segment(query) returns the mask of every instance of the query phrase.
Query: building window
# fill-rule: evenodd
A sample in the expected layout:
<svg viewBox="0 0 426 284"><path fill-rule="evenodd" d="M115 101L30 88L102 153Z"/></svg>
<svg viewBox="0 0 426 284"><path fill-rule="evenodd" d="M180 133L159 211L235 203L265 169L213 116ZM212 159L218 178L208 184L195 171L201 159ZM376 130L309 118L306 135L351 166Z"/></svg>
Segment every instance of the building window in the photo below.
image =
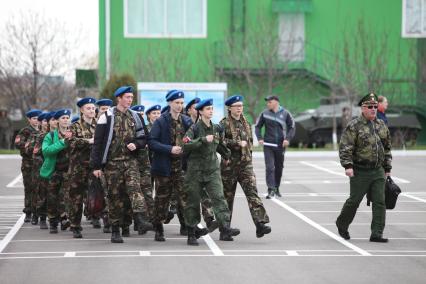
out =
<svg viewBox="0 0 426 284"><path fill-rule="evenodd" d="M304 48L305 44L305 32L304 17L304 13L283 13L279 15L279 54L280 60L288 62L292 62L303 61L305 56Z"/></svg>
<svg viewBox="0 0 426 284"><path fill-rule="evenodd" d="M125 37L136 38L205 38L207 35L207 0L125 0L124 5L124 31Z"/></svg>
<svg viewBox="0 0 426 284"><path fill-rule="evenodd" d="M405 37L423 38L426 37L426 0L403 0L403 7L402 12L403 10L402 21L402 36Z"/></svg>

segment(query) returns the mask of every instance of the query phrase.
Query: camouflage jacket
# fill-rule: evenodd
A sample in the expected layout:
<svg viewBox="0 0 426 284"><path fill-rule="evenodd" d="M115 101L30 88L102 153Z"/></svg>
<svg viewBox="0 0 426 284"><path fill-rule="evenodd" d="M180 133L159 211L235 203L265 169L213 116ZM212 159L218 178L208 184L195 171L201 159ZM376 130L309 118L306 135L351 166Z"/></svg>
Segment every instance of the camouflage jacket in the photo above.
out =
<svg viewBox="0 0 426 284"><path fill-rule="evenodd" d="M96 121L97 120L93 119L91 124L89 124L81 117L78 121L71 125L72 138L65 139L69 146L70 156L70 164L75 165L81 164L85 166L89 166L90 155L91 149L91 145L87 140L94 137L96 125Z"/></svg>
<svg viewBox="0 0 426 284"><path fill-rule="evenodd" d="M34 140L34 135L38 134L38 130L29 125L20 130L16 137L14 142L16 147L16 148L20 150L20 155L21 155L23 159L28 159L28 160L32 159L32 153L34 145L33 145L32 141Z"/></svg>
<svg viewBox="0 0 426 284"><path fill-rule="evenodd" d="M341 137L339 149L339 153L341 165L346 169L355 167L356 168L366 168L364 169L383 167L386 172L390 172L391 168L392 155L391 154L391 143L390 132L382 120L376 119L372 121L367 120L362 114L361 116L349 122Z"/></svg>
<svg viewBox="0 0 426 284"><path fill-rule="evenodd" d="M239 159L246 161L252 161L252 144L253 142L251 129L249 124L247 123L247 127L244 126L246 120L242 116L242 119L238 120L235 119L229 115L223 119L219 122L224 131L224 142L227 147L231 150L232 158ZM247 141L247 146L243 148L238 144L242 141Z"/></svg>

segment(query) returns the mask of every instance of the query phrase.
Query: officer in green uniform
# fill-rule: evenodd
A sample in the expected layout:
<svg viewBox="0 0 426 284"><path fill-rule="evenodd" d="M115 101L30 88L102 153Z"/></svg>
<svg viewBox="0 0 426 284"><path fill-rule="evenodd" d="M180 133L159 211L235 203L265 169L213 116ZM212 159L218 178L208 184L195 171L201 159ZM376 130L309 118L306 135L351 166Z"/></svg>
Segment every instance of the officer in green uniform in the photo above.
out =
<svg viewBox="0 0 426 284"><path fill-rule="evenodd" d="M197 237L195 231L197 225L200 221L200 211L201 191L205 190L212 203L214 213L219 224L220 232L220 240L227 241L232 241L232 231L230 227L230 223L231 213L229 209L224 196L218 158L216 152L220 154L224 160L225 165L229 161L230 155L230 150L224 146L222 132L220 126L212 123L211 119L213 115L213 99L207 99L199 102L196 106L197 111L201 114L201 119L192 125L185 135L183 140L184 144L184 152L189 160L184 182L184 191L187 198L184 210L184 215L188 232L187 245L198 245Z"/></svg>
<svg viewBox="0 0 426 284"><path fill-rule="evenodd" d="M368 191L371 191L371 196L373 216L371 226L371 231L370 242L388 242L388 238L383 238L383 232L385 225L385 217L386 213L385 200L385 176L390 176L392 158L391 151L391 142L390 133L384 122L376 117L378 103L378 99L376 95L372 93L365 96L360 100L359 105L362 111L362 115L350 122L343 133L340 142L339 153L341 165L345 168L345 173L350 179L350 196L346 201L336 221L339 234L345 239L350 239L348 228L355 216L358 206Z"/></svg>
<svg viewBox="0 0 426 284"><path fill-rule="evenodd" d="M224 139L226 146L232 151L229 165L222 161L221 166L221 172L223 183L224 193L230 210L232 214L235 195L238 183L240 184L243 191L246 196L252 218L256 228L256 236L259 238L271 232L271 227L264 225L270 221L261 199L258 195L256 183L256 178L253 170L252 157L252 134L250 126L243 114L243 97L240 95L234 95L226 100L225 104L228 108L228 116L222 119L220 124L224 131Z"/></svg>

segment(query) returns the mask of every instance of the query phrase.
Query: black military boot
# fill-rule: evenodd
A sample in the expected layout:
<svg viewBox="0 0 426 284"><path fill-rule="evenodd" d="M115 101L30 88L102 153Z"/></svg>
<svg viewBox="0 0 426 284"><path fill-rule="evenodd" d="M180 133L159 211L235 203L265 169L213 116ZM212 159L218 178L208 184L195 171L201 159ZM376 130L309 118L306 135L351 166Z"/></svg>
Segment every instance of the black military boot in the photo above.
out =
<svg viewBox="0 0 426 284"><path fill-rule="evenodd" d="M108 215L104 215L102 219L103 219L103 226L104 224L103 232L106 233L111 233L111 225L109 221Z"/></svg>
<svg viewBox="0 0 426 284"><path fill-rule="evenodd" d="M141 235L148 233L146 232L153 229L153 227L152 223L148 222L143 213L141 212L139 212L135 214L135 218L133 219L137 220L138 226L138 234Z"/></svg>
<svg viewBox="0 0 426 284"><path fill-rule="evenodd" d="M373 234L370 238L370 242L386 243L389 241L388 238L384 238L381 236L373 236Z"/></svg>
<svg viewBox="0 0 426 284"><path fill-rule="evenodd" d="M35 214L32 215L31 224L33 225L37 225L38 223L38 216Z"/></svg>
<svg viewBox="0 0 426 284"><path fill-rule="evenodd" d="M130 230L129 226L122 226L122 237L130 237Z"/></svg>
<svg viewBox="0 0 426 284"><path fill-rule="evenodd" d="M349 240L350 239L350 235L348 231L343 229L338 225L337 221L336 220L336 225L338 229L338 232L341 237L346 240Z"/></svg>
<svg viewBox="0 0 426 284"><path fill-rule="evenodd" d="M240 234L240 230L237 228L230 228L231 236L238 236Z"/></svg>
<svg viewBox="0 0 426 284"><path fill-rule="evenodd" d="M50 233L53 234L57 234L58 232L58 227L57 229L58 224L57 220L51 220L49 221L50 225Z"/></svg>
<svg viewBox="0 0 426 284"><path fill-rule="evenodd" d="M211 217L212 218L207 219L206 222L206 226L208 230L210 233L214 231L218 228L219 225L218 222Z"/></svg>
<svg viewBox="0 0 426 284"><path fill-rule="evenodd" d="M71 227L71 229L69 230L71 230L73 234L73 238L82 238L82 235L79 227Z"/></svg>
<svg viewBox="0 0 426 284"><path fill-rule="evenodd" d="M31 213L24 213L26 214L25 217L24 222L27 223L31 222Z"/></svg>
<svg viewBox="0 0 426 284"><path fill-rule="evenodd" d="M168 211L167 216L164 222L164 224L166 224L170 223L170 222L174 217L174 213L172 211Z"/></svg>
<svg viewBox="0 0 426 284"><path fill-rule="evenodd" d="M44 215L40 216L40 229L48 229L48 226L46 220L46 216L42 216Z"/></svg>
<svg viewBox="0 0 426 284"><path fill-rule="evenodd" d="M157 241L164 242L165 241L164 232L164 228L162 223L159 223L155 225L155 241Z"/></svg>
<svg viewBox="0 0 426 284"><path fill-rule="evenodd" d="M181 224L180 227L180 235L185 236L188 234L187 228L185 224Z"/></svg>
<svg viewBox="0 0 426 284"><path fill-rule="evenodd" d="M260 222L256 224L256 234L257 238L261 238L262 237L266 234L269 234L271 231L271 227L266 225L263 223Z"/></svg>
<svg viewBox="0 0 426 284"><path fill-rule="evenodd" d="M120 229L119 225L112 225L112 229L111 242L114 243L123 243L123 240L120 233Z"/></svg>
<svg viewBox="0 0 426 284"><path fill-rule="evenodd" d="M197 240L200 237L196 237L196 228L192 227L187 227L188 235L187 244L191 246L198 246L199 244Z"/></svg>
<svg viewBox="0 0 426 284"><path fill-rule="evenodd" d="M197 225L194 229L193 227L194 231L194 232L196 239L198 239L202 236L207 235L209 232L210 231L206 228L199 228ZM188 235L189 237L189 227L187 227Z"/></svg>
<svg viewBox="0 0 426 284"><path fill-rule="evenodd" d="M231 229L229 225L225 225L219 228L220 234L220 238L218 238L222 241L233 241L233 238L231 233Z"/></svg>
<svg viewBox="0 0 426 284"><path fill-rule="evenodd" d="M71 224L67 217L68 216L63 216L65 217L61 217L61 230L63 231L67 230L70 226Z"/></svg>
<svg viewBox="0 0 426 284"><path fill-rule="evenodd" d="M275 196L278 197L282 197L281 193L280 192L278 186L275 190Z"/></svg>
<svg viewBox="0 0 426 284"><path fill-rule="evenodd" d="M268 188L268 196L267 194L266 199L271 199L273 196L274 198L275 190L274 188Z"/></svg>
<svg viewBox="0 0 426 284"><path fill-rule="evenodd" d="M100 219L97 217L92 217L92 224L93 228L97 229L101 228Z"/></svg>

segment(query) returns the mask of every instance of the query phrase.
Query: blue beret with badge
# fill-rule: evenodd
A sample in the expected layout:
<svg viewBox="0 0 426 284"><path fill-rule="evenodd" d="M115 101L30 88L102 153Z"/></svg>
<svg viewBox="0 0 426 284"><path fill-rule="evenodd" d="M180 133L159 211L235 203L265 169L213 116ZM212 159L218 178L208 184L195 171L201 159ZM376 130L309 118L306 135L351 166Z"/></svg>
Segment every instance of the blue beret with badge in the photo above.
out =
<svg viewBox="0 0 426 284"><path fill-rule="evenodd" d="M168 92L166 96L166 100L167 102L172 101L177 99L181 99L184 98L184 92L179 90L172 90Z"/></svg>
<svg viewBox="0 0 426 284"><path fill-rule="evenodd" d="M155 105L153 106L152 106L146 110L145 114L147 115L152 111L161 110L161 106L159 105Z"/></svg>
<svg viewBox="0 0 426 284"><path fill-rule="evenodd" d="M163 107L161 110L161 114L162 114L169 111L170 110L170 106L166 105L168 106Z"/></svg>
<svg viewBox="0 0 426 284"><path fill-rule="evenodd" d="M131 109L132 110L138 112L144 112L145 108L145 106L141 105L134 105L136 106L132 106Z"/></svg>
<svg viewBox="0 0 426 284"><path fill-rule="evenodd" d="M41 121L40 122L46 119L46 115L50 114L48 113L50 112L44 112L40 114L37 119L39 120L37 121Z"/></svg>
<svg viewBox="0 0 426 284"><path fill-rule="evenodd" d="M81 99L77 102L77 106L81 108L83 106L86 104L94 104L96 103L96 99L88 97L87 98L83 98Z"/></svg>
<svg viewBox="0 0 426 284"><path fill-rule="evenodd" d="M96 105L101 106L111 106L113 105L113 101L109 99L101 99L97 101L96 104Z"/></svg>
<svg viewBox="0 0 426 284"><path fill-rule="evenodd" d="M123 86L119 87L114 93L114 96L117 97L118 97L126 93L133 93L134 90L132 86Z"/></svg>
<svg viewBox="0 0 426 284"><path fill-rule="evenodd" d="M42 111L37 109L33 109L29 110L26 114L27 119L28 118L37 117L41 114L42 114Z"/></svg>
<svg viewBox="0 0 426 284"><path fill-rule="evenodd" d="M188 103L185 107L185 111L187 112L191 106L200 102L200 98L197 97L195 98L188 102Z"/></svg>
<svg viewBox="0 0 426 284"><path fill-rule="evenodd" d="M69 116L71 115L71 111L68 109L61 109L57 111L56 111L53 117L56 119L56 120L65 115Z"/></svg>
<svg viewBox="0 0 426 284"><path fill-rule="evenodd" d="M228 106L230 106L235 103L239 102L243 102L243 96L239 95L234 95L230 97L225 101L225 105Z"/></svg>
<svg viewBox="0 0 426 284"><path fill-rule="evenodd" d="M362 98L361 99L358 104L358 106L362 106L364 104L378 104L378 99L377 95L373 93L369 93Z"/></svg>
<svg viewBox="0 0 426 284"><path fill-rule="evenodd" d="M201 101L195 106L196 110L201 110L205 107L208 106L212 106L213 104L213 99L206 99Z"/></svg>

